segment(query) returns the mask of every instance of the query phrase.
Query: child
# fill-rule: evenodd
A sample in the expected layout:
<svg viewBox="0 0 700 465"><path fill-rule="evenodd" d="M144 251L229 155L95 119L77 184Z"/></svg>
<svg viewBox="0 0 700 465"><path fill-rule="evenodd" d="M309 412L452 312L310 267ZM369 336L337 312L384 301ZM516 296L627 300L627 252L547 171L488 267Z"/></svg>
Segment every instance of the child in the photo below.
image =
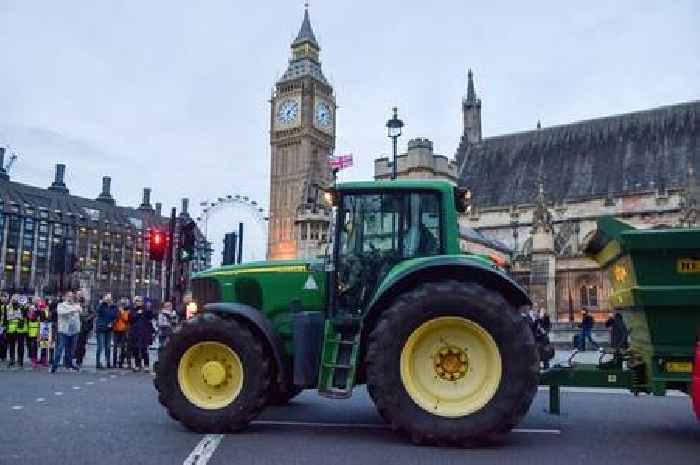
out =
<svg viewBox="0 0 700 465"><path fill-rule="evenodd" d="M37 305L38 309L39 319L40 324L39 329L38 346L40 350L40 359L38 363L45 367L48 367L48 362L49 358L47 356L53 344L52 335L52 323L49 308L46 302L40 299Z"/></svg>
<svg viewBox="0 0 700 465"><path fill-rule="evenodd" d="M172 303L166 301L158 315L158 319L159 347L163 347L166 343L172 332L172 328L175 323L175 313L172 307Z"/></svg>

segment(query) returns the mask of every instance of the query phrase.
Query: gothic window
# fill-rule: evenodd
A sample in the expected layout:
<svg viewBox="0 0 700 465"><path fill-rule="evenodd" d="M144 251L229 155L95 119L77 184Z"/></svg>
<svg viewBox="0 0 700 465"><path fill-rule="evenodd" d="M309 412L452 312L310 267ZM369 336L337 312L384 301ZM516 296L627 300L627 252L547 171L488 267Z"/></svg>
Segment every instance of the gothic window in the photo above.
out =
<svg viewBox="0 0 700 465"><path fill-rule="evenodd" d="M585 285L580 287L580 298L582 307L598 307L598 290L597 286L587 286Z"/></svg>

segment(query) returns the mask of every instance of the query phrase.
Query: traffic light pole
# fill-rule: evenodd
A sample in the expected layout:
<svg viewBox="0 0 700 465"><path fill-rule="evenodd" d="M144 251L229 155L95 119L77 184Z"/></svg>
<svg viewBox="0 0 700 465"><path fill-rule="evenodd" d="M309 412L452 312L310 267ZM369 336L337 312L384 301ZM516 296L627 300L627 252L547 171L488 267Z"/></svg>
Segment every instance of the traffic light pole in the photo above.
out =
<svg viewBox="0 0 700 465"><path fill-rule="evenodd" d="M243 247L243 223L239 222L238 243L238 252L237 263L242 263Z"/></svg>
<svg viewBox="0 0 700 465"><path fill-rule="evenodd" d="M169 228L169 234L168 249L166 261L166 280L165 301L171 301L171 282L173 263L173 250L175 237L176 211L175 206L171 210L171 214Z"/></svg>

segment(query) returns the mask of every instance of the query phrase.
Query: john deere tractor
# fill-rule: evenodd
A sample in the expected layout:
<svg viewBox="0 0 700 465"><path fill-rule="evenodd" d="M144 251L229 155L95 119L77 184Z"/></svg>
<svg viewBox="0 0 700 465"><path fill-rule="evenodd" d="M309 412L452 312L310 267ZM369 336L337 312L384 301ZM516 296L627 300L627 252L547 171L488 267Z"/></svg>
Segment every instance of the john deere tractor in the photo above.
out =
<svg viewBox="0 0 700 465"><path fill-rule="evenodd" d="M391 426L420 444L468 444L496 438L510 431L527 412L538 386L539 359L534 337L521 312L531 303L527 294L488 257L460 253L457 212L465 209L463 193L444 181L344 182L328 192L333 212L328 253L318 260L261 262L210 269L195 276L191 285L199 313L179 326L161 352L155 382L160 401L172 417L197 432L232 432L246 427L267 405L285 403L304 389L317 389L320 395L335 398L350 398L354 387L364 383L380 414Z"/></svg>

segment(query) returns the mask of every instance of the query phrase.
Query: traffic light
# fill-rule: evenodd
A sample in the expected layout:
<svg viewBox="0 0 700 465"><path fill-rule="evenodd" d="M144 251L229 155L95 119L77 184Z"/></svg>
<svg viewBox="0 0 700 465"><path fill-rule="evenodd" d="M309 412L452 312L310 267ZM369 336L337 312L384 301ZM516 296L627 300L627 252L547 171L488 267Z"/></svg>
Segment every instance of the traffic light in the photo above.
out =
<svg viewBox="0 0 700 465"><path fill-rule="evenodd" d="M181 233L181 246L178 255L180 261L189 261L193 259L196 239L196 224L194 221L190 221L183 225Z"/></svg>
<svg viewBox="0 0 700 465"><path fill-rule="evenodd" d="M163 260L166 254L167 248L167 235L164 231L156 229L152 229L150 233L149 240L149 258L154 261L158 261L159 262Z"/></svg>

